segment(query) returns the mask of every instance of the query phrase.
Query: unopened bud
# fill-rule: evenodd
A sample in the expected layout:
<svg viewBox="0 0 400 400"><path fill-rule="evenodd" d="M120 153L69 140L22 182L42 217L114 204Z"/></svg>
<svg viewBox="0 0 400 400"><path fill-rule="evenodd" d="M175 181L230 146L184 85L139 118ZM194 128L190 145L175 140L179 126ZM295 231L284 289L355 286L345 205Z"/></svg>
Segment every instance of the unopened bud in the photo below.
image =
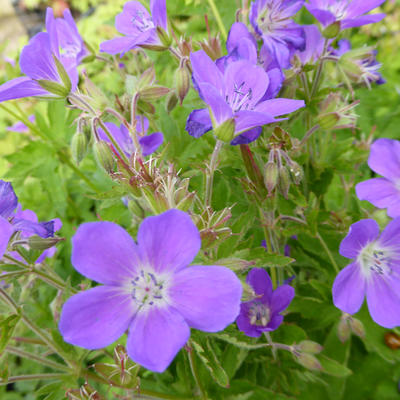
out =
<svg viewBox="0 0 400 400"><path fill-rule="evenodd" d="M308 369L313 370L322 370L322 367L320 363L316 357L311 354L307 353L298 353L300 354L295 354L295 359L299 364Z"/></svg>
<svg viewBox="0 0 400 400"><path fill-rule="evenodd" d="M100 167L104 169L107 173L111 173L114 172L114 163L115 165L113 154L109 146L105 141L101 140L94 142L93 149L94 155L97 162Z"/></svg>
<svg viewBox="0 0 400 400"><path fill-rule="evenodd" d="M166 87L160 86L155 86L151 87L148 87L142 90L140 90L140 98L145 101L150 101L150 102L158 99L166 95L170 92L170 89Z"/></svg>
<svg viewBox="0 0 400 400"><path fill-rule="evenodd" d="M282 195L283 195L287 200L290 187L290 178L289 173L286 167L282 165L279 169L279 174L278 187Z"/></svg>
<svg viewBox="0 0 400 400"><path fill-rule="evenodd" d="M303 340L305 341L301 341L296 347L296 348L299 352L303 352L312 354L316 354L320 353L323 349L323 347L318 343L313 341L307 340Z"/></svg>
<svg viewBox="0 0 400 400"><path fill-rule="evenodd" d="M322 129L328 130L334 128L337 124L340 119L339 115L335 112L330 112L332 113L323 114L318 117L318 123Z"/></svg>
<svg viewBox="0 0 400 400"><path fill-rule="evenodd" d="M183 101L187 94L190 88L190 85L191 75L187 67L186 62L181 62L181 64L177 70L176 73L176 81L177 93L180 101L180 105L182 105Z"/></svg>
<svg viewBox="0 0 400 400"><path fill-rule="evenodd" d="M166 97L165 106L167 113L169 113L175 108L179 101L178 96L175 91L170 91Z"/></svg>
<svg viewBox="0 0 400 400"><path fill-rule="evenodd" d="M27 239L27 240L29 247L33 250L45 250L56 245L56 244L64 239L59 237L55 237L43 238L39 236L35 235L31 236Z"/></svg>
<svg viewBox="0 0 400 400"><path fill-rule="evenodd" d="M172 38L168 34L162 27L158 26L157 25L156 31L161 43L167 48L171 45L172 41Z"/></svg>
<svg viewBox="0 0 400 400"><path fill-rule="evenodd" d="M71 143L71 153L73 158L76 163L77 164L78 164L82 161L85 156L87 152L88 144L88 140L86 134L82 132L77 131L72 138Z"/></svg>
<svg viewBox="0 0 400 400"><path fill-rule="evenodd" d="M324 29L322 33L323 37L327 39L332 39L336 37L339 33L341 28L341 24L340 21L335 21Z"/></svg>
<svg viewBox="0 0 400 400"><path fill-rule="evenodd" d="M289 167L290 174L293 180L293 181L296 185L300 184L301 181L304 175L304 173L302 167L296 162L292 160Z"/></svg>
<svg viewBox="0 0 400 400"><path fill-rule="evenodd" d="M365 336L365 330L364 326L361 321L352 317L349 321L349 324L351 329L354 334L361 338L364 338Z"/></svg>
<svg viewBox="0 0 400 400"><path fill-rule="evenodd" d="M235 131L235 120L232 118L230 118L214 129L214 134L216 138L224 142L229 142L233 139Z"/></svg>
<svg viewBox="0 0 400 400"><path fill-rule="evenodd" d="M342 317L338 325L337 332L338 337L341 342L343 343L347 341L350 337L351 333L351 331L347 317Z"/></svg>
<svg viewBox="0 0 400 400"><path fill-rule="evenodd" d="M155 75L155 71L154 66L151 66L151 67L144 71L140 77L138 83L138 87L142 89L146 87L150 86L154 83L156 78Z"/></svg>
<svg viewBox="0 0 400 400"><path fill-rule="evenodd" d="M277 184L278 183L279 171L277 164L272 161L268 161L265 166L264 181L264 182L269 194L273 191Z"/></svg>

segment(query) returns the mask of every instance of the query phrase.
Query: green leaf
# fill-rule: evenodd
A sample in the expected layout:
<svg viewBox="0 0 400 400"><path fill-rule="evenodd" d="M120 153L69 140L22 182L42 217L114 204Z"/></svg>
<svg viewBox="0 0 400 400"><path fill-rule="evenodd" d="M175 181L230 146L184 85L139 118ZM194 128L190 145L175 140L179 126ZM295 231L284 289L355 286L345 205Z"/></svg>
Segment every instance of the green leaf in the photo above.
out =
<svg viewBox="0 0 400 400"><path fill-rule="evenodd" d="M17 314L13 314L8 317L0 322L0 354L4 350L12 336L14 330L21 317L21 316Z"/></svg>
<svg viewBox="0 0 400 400"><path fill-rule="evenodd" d="M339 363L339 362L328 357L324 355L320 355L318 358L323 368L322 372L338 377L346 377L352 374L352 371L344 365Z"/></svg>
<svg viewBox="0 0 400 400"><path fill-rule="evenodd" d="M209 372L211 376L215 381L219 385L225 388L229 386L229 378L226 372L221 365L209 340L208 339L202 340L200 345L200 339L197 341L191 339L191 343L193 348L200 359Z"/></svg>

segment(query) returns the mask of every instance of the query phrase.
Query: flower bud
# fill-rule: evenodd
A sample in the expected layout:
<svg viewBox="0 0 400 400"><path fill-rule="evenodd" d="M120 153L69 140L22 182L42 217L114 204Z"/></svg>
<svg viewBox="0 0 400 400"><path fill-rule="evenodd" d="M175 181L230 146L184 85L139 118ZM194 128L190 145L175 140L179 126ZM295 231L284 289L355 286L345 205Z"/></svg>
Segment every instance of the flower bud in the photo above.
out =
<svg viewBox="0 0 400 400"><path fill-rule="evenodd" d="M178 96L175 91L170 91L166 97L165 106L167 113L169 113L175 108L178 103Z"/></svg>
<svg viewBox="0 0 400 400"><path fill-rule="evenodd" d="M346 317L342 317L338 325L337 332L338 337L341 342L343 343L347 341L350 337L351 333L351 330L348 322L348 318Z"/></svg>
<svg viewBox="0 0 400 400"><path fill-rule="evenodd" d="M55 245L59 242L63 240L64 240L64 238L56 237L43 238L39 236L35 235L31 236L27 239L27 240L29 247L33 250L45 250Z"/></svg>
<svg viewBox="0 0 400 400"><path fill-rule="evenodd" d="M264 182L269 194L273 191L277 184L278 183L279 171L277 164L272 161L268 161L265 166L264 181Z"/></svg>
<svg viewBox="0 0 400 400"><path fill-rule="evenodd" d="M321 127L323 129L328 130L334 128L337 124L340 119L339 115L335 112L330 112L332 113L323 114L318 116L318 123Z"/></svg>
<svg viewBox="0 0 400 400"><path fill-rule="evenodd" d="M188 69L185 61L183 61L180 65L176 72L176 81L177 93L180 101L180 105L182 105L183 101L187 94L190 88L191 75Z"/></svg>
<svg viewBox="0 0 400 400"><path fill-rule="evenodd" d="M365 330L363 325L361 321L355 318L351 317L349 321L349 324L352 332L356 335L361 338L364 338L365 336Z"/></svg>
<svg viewBox="0 0 400 400"><path fill-rule="evenodd" d="M214 136L218 139L225 142L229 142L233 139L235 131L235 120L232 118L230 118L214 129Z"/></svg>
<svg viewBox="0 0 400 400"><path fill-rule="evenodd" d="M300 184L301 181L304 175L304 173L302 167L296 162L292 160L291 161L289 168L290 174L293 180L293 181L296 185Z"/></svg>
<svg viewBox="0 0 400 400"><path fill-rule="evenodd" d="M278 187L280 191L280 192L287 200L290 187L290 178L289 173L286 167L282 165L279 169L278 175L279 173Z"/></svg>
<svg viewBox="0 0 400 400"><path fill-rule="evenodd" d="M313 370L322 370L322 367L320 363L316 357L311 354L307 353L298 353L300 354L295 354L295 359L299 364L308 369Z"/></svg>
<svg viewBox="0 0 400 400"><path fill-rule="evenodd" d="M105 170L109 174L114 172L114 163L115 165L113 154L108 144L104 140L99 140L94 143L93 148L94 155L97 162L99 166Z"/></svg>
<svg viewBox="0 0 400 400"><path fill-rule="evenodd" d="M336 37L339 34L341 27L340 21L335 21L324 29L322 33L323 37L327 39L332 39Z"/></svg>
<svg viewBox="0 0 400 400"><path fill-rule="evenodd" d="M320 353L323 349L323 348L319 343L312 341L308 340L304 340L299 343L296 347L297 351L312 354L316 354Z"/></svg>
<svg viewBox="0 0 400 400"><path fill-rule="evenodd" d="M71 153L73 158L76 163L77 164L78 164L82 161L85 156L87 152L88 144L88 140L86 135L82 132L77 131L72 138L71 143Z"/></svg>
<svg viewBox="0 0 400 400"><path fill-rule="evenodd" d="M171 45L172 41L172 38L168 34L161 26L157 26L156 30L157 32L158 37L165 48L167 48Z"/></svg>
<svg viewBox="0 0 400 400"><path fill-rule="evenodd" d="M170 89L166 87L160 86L151 86L153 87L148 87L142 90L140 90L140 98L145 101L150 101L150 102L158 99L164 96L170 92Z"/></svg>

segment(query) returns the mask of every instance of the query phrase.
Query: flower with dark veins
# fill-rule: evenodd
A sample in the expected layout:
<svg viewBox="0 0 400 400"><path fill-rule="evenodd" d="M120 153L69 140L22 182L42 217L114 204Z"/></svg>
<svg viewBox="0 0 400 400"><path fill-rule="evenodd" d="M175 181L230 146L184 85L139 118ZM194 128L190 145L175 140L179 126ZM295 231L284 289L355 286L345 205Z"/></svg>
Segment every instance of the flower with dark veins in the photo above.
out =
<svg viewBox="0 0 400 400"><path fill-rule="evenodd" d="M212 332L220 331L235 320L239 312L242 289L241 282L230 269L220 266L188 266L201 248L200 233L187 213L173 209L159 215L146 218L139 227L137 245L123 228L111 222L94 222L81 225L72 240L72 263L79 273L102 284L72 297L64 304L59 324L59 328L66 342L89 349L97 349L107 346L119 338L129 328L127 351L132 360L155 372L163 372L188 340L191 328Z"/></svg>
<svg viewBox="0 0 400 400"><path fill-rule="evenodd" d="M342 256L354 260L351 264L347 265L337 276L332 287L333 301L336 307L349 314L355 314L360 308L366 296L370 316L378 324L387 328L392 328L400 325L400 218L396 218L388 224L381 234L377 222L371 219L365 219L351 225L348 235L341 242L339 251Z"/></svg>

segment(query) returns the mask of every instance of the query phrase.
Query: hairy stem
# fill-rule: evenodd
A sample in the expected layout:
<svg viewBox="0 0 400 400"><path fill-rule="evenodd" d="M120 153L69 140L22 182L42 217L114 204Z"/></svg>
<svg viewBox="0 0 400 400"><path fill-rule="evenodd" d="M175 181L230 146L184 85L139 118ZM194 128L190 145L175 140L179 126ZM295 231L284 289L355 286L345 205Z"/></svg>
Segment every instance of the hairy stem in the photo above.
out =
<svg viewBox="0 0 400 400"><path fill-rule="evenodd" d="M223 142L219 140L217 140L214 150L212 154L206 175L205 196L205 204L211 207L212 199L213 185L214 175L216 168L219 154L223 144Z"/></svg>
<svg viewBox="0 0 400 400"><path fill-rule="evenodd" d="M227 38L227 32L223 23L219 12L214 0L208 0L209 5L211 8L218 25L222 35L223 39L226 40Z"/></svg>

